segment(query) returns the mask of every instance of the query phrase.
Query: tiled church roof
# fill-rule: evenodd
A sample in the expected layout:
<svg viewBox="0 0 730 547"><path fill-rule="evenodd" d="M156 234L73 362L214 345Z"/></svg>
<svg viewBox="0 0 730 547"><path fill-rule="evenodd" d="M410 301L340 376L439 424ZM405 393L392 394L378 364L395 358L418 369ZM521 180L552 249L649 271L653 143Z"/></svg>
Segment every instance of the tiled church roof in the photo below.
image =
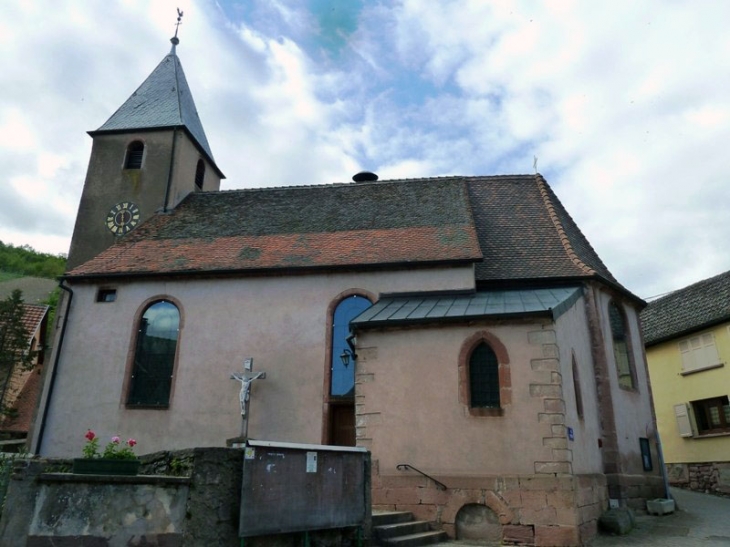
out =
<svg viewBox="0 0 730 547"><path fill-rule="evenodd" d="M314 186L257 189L192 194L170 215L158 215L97 257L69 272L69 277L126 274L253 270L427 263L432 262L475 261L477 281L568 279L599 277L612 284L618 284L540 174L508 176L427 178Z"/></svg>
<svg viewBox="0 0 730 547"><path fill-rule="evenodd" d="M484 260L476 266L476 278L481 281L599 276L613 283L617 283L541 175L518 175L468 178L472 206Z"/></svg>
<svg viewBox="0 0 730 547"><path fill-rule="evenodd" d="M481 257L465 182L458 179L426 180L273 188L190 194L171 214L159 214L90 261L69 272L69 276L115 274L232 271L248 271L425 263L476 261Z"/></svg>
<svg viewBox="0 0 730 547"><path fill-rule="evenodd" d="M651 302L641 313L641 318L646 345L651 345L710 327L723 322L730 322L730 271L729 271L678 290Z"/></svg>

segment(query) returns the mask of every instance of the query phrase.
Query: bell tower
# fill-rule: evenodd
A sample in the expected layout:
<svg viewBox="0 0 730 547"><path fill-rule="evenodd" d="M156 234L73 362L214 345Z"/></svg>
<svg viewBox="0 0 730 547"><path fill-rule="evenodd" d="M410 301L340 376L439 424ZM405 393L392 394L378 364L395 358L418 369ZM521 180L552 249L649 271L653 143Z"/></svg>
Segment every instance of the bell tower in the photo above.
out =
<svg viewBox="0 0 730 547"><path fill-rule="evenodd" d="M88 133L93 139L91 155L71 243L67 264L69 270L89 260L135 229L154 214L164 214L172 209L191 192L218 191L224 175L216 165L176 50L179 41L176 30L171 50L140 86L101 127ZM178 26L182 15L179 11Z"/></svg>

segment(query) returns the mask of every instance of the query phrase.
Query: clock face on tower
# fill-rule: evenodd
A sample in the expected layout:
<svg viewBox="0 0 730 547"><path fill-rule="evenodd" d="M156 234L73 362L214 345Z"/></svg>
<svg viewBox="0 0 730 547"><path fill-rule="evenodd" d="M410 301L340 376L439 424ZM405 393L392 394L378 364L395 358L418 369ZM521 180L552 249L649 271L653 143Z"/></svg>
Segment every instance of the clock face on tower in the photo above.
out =
<svg viewBox="0 0 730 547"><path fill-rule="evenodd" d="M129 202L120 202L111 208L107 215L105 223L108 229L116 236L121 236L126 234L137 226L140 220L140 211L136 204Z"/></svg>

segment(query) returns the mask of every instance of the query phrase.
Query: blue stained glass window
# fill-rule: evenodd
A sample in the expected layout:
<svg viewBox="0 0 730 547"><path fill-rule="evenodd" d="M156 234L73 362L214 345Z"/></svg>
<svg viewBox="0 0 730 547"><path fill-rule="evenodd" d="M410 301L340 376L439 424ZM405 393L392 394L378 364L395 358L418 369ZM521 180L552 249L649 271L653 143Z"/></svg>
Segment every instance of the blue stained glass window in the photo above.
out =
<svg viewBox="0 0 730 547"><path fill-rule="evenodd" d="M342 362L341 356L346 349L350 349L346 339L350 334L349 322L372 305L367 298L355 295L346 298L339 303L335 310L333 320L331 370L331 380L330 395L337 397L354 397L355 363L352 358L347 368Z"/></svg>

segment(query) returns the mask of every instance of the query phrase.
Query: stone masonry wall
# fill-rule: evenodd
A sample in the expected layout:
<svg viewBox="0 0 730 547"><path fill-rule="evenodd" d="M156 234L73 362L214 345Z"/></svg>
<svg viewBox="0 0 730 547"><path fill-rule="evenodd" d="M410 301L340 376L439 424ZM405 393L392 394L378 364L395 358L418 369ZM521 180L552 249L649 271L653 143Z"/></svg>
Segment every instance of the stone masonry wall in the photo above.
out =
<svg viewBox="0 0 730 547"><path fill-rule="evenodd" d="M560 370L559 349L556 343L556 335L554 330L550 329L528 332L528 344L540 347L541 358L532 359L530 363L533 381L530 385L530 397L542 399L543 405L543 412L538 413L537 420L542 429L541 445L551 448L552 456L551 461L535 461L535 473L543 474L572 473L572 451L568 447L567 431L565 424L565 402L563 396L562 376Z"/></svg>
<svg viewBox="0 0 730 547"><path fill-rule="evenodd" d="M174 452L160 452L142 457L142 474L134 476L75 475L71 473L71 461L39 459L17 461L11 477L0 523L0 544L4 547L72 547L90 545L94 547L140 545L175 547L190 546L239 545L238 529L240 514L243 459L243 449L199 448ZM359 530L350 528L308 532L309 545L323 547L343 547L357 545ZM291 547L302 544L303 533L291 533L245 539L246 545L256 547ZM369 538L369 529L363 532Z"/></svg>
<svg viewBox="0 0 730 547"><path fill-rule="evenodd" d="M676 486L702 492L728 494L730 494L730 462L704 462L700 463L687 463L667 464L667 472L670 484Z"/></svg>
<svg viewBox="0 0 730 547"><path fill-rule="evenodd" d="M455 537L457 512L467 504L485 505L495 513L502 527L502 541L509 544L544 546L577 546L589 541L597 532L597 519L607 505L606 481L604 475L554 475L488 476L478 477L440 476L434 477L446 486L446 490L440 490L432 480L411 473L394 476L380 476L375 463L373 463L373 510L411 511L417 519L431 522L432 527L446 531L450 537Z"/></svg>

